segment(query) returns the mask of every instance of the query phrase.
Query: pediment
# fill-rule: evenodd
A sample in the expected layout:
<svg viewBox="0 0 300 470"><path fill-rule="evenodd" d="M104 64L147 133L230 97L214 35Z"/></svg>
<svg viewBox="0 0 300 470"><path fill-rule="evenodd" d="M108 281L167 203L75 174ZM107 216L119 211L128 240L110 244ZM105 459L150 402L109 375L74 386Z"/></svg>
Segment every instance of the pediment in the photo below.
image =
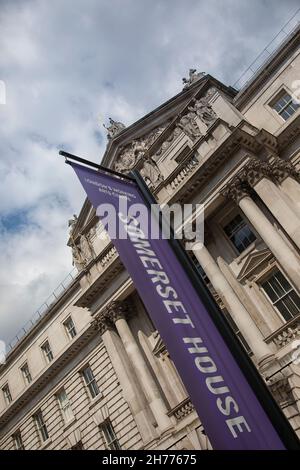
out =
<svg viewBox="0 0 300 470"><path fill-rule="evenodd" d="M151 136L156 133L158 138L162 130L168 135L168 129L187 107L194 98L198 99L207 92L209 88L213 87L225 93L231 98L237 93L231 88L227 87L217 80L209 75L205 76L164 103L143 117L124 129L108 142L107 147L102 160L102 165L110 168L114 168L114 164L122 151L134 142L139 142L144 141L150 137L151 145L153 144Z"/></svg>
<svg viewBox="0 0 300 470"><path fill-rule="evenodd" d="M254 274L257 269L264 263L272 258L272 254L269 249L263 249L256 252L252 253L251 253L246 257L242 267L237 277L238 280L241 281L249 277Z"/></svg>

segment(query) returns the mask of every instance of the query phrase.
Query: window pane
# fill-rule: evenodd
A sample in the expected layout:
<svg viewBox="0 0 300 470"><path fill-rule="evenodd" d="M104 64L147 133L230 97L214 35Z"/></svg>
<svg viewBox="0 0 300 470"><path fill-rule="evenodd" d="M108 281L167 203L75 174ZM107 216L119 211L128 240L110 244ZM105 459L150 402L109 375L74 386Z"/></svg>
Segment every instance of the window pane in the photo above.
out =
<svg viewBox="0 0 300 470"><path fill-rule="evenodd" d="M299 315L300 311L300 298L289 282L285 277L281 271L277 270L271 274L268 280L261 284L262 287L274 306L277 308L285 320L288 321L295 316Z"/></svg>
<svg viewBox="0 0 300 470"><path fill-rule="evenodd" d="M286 321L289 321L292 317L292 316L286 303L286 301L282 300L280 300L277 304L276 302L276 306Z"/></svg>
<svg viewBox="0 0 300 470"><path fill-rule="evenodd" d="M268 296L273 303L278 300L278 296L276 292L274 290L272 286L271 282L267 281L263 283L262 282L262 286Z"/></svg>
<svg viewBox="0 0 300 470"><path fill-rule="evenodd" d="M284 93L280 95L279 94L277 99L273 102L272 106L275 111L285 120L289 119L295 112L299 107L299 103L294 103L291 96L288 93L284 92Z"/></svg>
<svg viewBox="0 0 300 470"><path fill-rule="evenodd" d="M241 254L256 238L255 234L251 230L246 222L239 213L230 222L225 226L224 225L224 230L227 235L238 251Z"/></svg>

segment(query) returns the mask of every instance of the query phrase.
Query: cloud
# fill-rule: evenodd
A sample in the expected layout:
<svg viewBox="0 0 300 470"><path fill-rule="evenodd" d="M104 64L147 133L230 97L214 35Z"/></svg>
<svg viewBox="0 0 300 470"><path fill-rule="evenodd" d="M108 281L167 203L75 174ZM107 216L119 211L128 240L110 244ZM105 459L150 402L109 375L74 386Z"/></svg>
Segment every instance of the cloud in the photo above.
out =
<svg viewBox="0 0 300 470"><path fill-rule="evenodd" d="M66 246L68 217L79 211L84 198L84 194L73 173L57 155L60 148L99 162L105 150L106 136L102 125L110 116L128 125L181 90L181 79L192 65L231 85L298 7L298 1L224 0L109 0L1 0L0 20L1 78L6 86L6 105L0 104L0 175L1 179L0 194L0 290L1 300L0 323L0 338L7 340L22 326L72 267L70 251Z"/></svg>

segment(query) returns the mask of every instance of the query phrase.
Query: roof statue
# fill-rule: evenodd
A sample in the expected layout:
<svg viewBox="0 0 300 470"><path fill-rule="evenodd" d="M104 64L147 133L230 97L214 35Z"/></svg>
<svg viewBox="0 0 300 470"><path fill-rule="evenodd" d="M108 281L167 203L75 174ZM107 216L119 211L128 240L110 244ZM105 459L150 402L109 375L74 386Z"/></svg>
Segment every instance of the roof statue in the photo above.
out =
<svg viewBox="0 0 300 470"><path fill-rule="evenodd" d="M182 81L184 85L183 89L187 89L188 88L195 82L202 78L205 74L205 72L198 72L197 74L197 69L195 69L191 68L190 70L189 68L189 77L187 78L183 78Z"/></svg>
<svg viewBox="0 0 300 470"><path fill-rule="evenodd" d="M111 118L109 118L110 125L108 126L107 127L104 123L103 125L104 127L107 131L107 137L109 140L113 138L121 132L126 127L123 123L116 121L115 121Z"/></svg>

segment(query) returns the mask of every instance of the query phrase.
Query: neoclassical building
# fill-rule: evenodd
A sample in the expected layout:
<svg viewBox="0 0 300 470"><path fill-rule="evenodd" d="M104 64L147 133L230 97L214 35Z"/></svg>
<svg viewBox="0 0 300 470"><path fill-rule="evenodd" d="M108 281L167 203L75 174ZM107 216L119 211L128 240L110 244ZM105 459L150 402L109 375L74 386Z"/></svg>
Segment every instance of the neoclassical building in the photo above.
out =
<svg viewBox="0 0 300 470"><path fill-rule="evenodd" d="M241 90L223 85L213 77L191 69L181 92L128 127L111 119L108 128L108 144L101 164L124 173L138 169L160 204L202 203L205 211L205 246L188 252L208 287L296 432L300 435L300 366L297 362L297 342L300 338L300 140L299 84L300 68L299 47L300 31L298 27ZM172 361L112 243L105 234L90 202L86 200L79 215L70 221L70 236L68 242L78 274L24 336L12 348L0 370L0 449L210 449L209 441ZM74 179L74 192L78 182Z"/></svg>

